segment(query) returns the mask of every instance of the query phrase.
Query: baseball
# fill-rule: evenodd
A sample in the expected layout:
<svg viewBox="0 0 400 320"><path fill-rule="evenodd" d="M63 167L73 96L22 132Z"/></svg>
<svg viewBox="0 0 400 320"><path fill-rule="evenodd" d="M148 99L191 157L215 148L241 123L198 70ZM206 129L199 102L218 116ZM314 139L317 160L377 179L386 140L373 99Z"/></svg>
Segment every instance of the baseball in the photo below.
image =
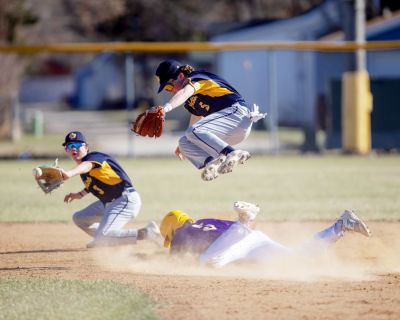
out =
<svg viewBox="0 0 400 320"><path fill-rule="evenodd" d="M34 168L32 171L33 176L35 176L37 178L41 176L42 175L42 171L41 169L37 167L38 168Z"/></svg>

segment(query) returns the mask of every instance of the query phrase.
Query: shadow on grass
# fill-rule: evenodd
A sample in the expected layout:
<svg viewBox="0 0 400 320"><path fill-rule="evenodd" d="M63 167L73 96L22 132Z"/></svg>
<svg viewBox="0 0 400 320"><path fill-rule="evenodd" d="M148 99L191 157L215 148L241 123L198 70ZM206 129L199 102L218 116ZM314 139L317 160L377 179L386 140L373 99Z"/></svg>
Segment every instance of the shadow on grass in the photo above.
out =
<svg viewBox="0 0 400 320"><path fill-rule="evenodd" d="M19 254L23 254L28 253L26 254L37 253L48 253L67 252L74 252L87 251L87 249L85 248L81 248L77 249L56 249L38 250L32 250L20 251L16 251L0 252L0 255L6 255Z"/></svg>
<svg viewBox="0 0 400 320"><path fill-rule="evenodd" d="M60 267L54 266L56 267L48 266L42 266L40 267L16 267L4 268L0 268L0 272L3 271L17 271L34 270L68 270L71 268L64 267Z"/></svg>

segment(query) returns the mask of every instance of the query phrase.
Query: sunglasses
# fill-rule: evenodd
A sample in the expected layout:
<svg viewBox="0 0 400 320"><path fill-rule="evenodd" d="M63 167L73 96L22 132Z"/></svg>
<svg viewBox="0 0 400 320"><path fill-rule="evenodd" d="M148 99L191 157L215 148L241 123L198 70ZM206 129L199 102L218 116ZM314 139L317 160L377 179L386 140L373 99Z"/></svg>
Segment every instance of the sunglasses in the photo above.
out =
<svg viewBox="0 0 400 320"><path fill-rule="evenodd" d="M66 151L67 150L71 150L75 148L75 149L79 149L81 147L85 145L85 143L81 142L73 142L75 143L70 143L65 146Z"/></svg>

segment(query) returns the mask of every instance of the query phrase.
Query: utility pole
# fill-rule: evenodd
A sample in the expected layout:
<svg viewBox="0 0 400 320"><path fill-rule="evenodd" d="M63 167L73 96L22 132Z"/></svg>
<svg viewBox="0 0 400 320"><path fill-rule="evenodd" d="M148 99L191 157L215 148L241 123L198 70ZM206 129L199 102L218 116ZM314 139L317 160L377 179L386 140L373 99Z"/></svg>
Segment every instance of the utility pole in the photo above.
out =
<svg viewBox="0 0 400 320"><path fill-rule="evenodd" d="M366 67L366 54L364 49L357 49L355 53L351 55L348 71L343 74L342 81L342 148L345 153L366 154L370 153L371 149L371 122L372 100L369 77ZM357 44L362 44L366 42L365 29L366 18L365 11L365 0L342 0L343 15L345 19L344 26L345 40L356 41Z"/></svg>
<svg viewBox="0 0 400 320"><path fill-rule="evenodd" d="M134 78L134 58L132 53L125 53L125 80L126 102L127 118L128 126L130 126L133 120L133 112L135 95ZM128 134L127 154L128 158L134 156L134 136L131 131L132 130L127 130Z"/></svg>
<svg viewBox="0 0 400 320"><path fill-rule="evenodd" d="M357 44L365 44L366 40L366 15L365 13L366 9L365 4L365 0L356 0L355 3L355 40ZM356 52L356 71L366 71L366 54L365 49L358 49Z"/></svg>

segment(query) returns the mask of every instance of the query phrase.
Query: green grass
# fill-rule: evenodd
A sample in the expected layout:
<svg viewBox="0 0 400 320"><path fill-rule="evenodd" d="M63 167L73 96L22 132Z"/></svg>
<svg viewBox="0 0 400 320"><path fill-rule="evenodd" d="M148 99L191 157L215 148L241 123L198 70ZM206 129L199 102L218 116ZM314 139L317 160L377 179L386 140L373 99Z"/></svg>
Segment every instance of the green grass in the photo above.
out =
<svg viewBox="0 0 400 320"><path fill-rule="evenodd" d="M240 200L258 203L262 210L258 220L328 220L336 218L344 208L353 209L366 219L373 220L400 220L400 198L397 193L400 188L400 155L386 155L365 157L333 155L315 156L282 155L276 156L252 157L247 164L236 169L233 173L223 176L211 182L205 182L200 179L200 171L194 169L187 161L181 162L175 158L135 159L121 159L120 162L132 178L135 186L140 192L143 202L142 210L137 219L141 221L152 219L159 221L165 213L173 209L179 209L192 214L194 218L217 216L231 217L233 201ZM64 194L79 190L83 187L79 177L75 177L50 195L44 195L36 185L31 174L32 168L47 161L31 160L27 161L0 161L0 166L2 174L0 201L0 221L70 221L72 213L95 200L91 195L67 205L63 203ZM60 159L60 165L67 169L74 165L70 160Z"/></svg>
<svg viewBox="0 0 400 320"><path fill-rule="evenodd" d="M24 278L0 278L0 319L15 320L47 319L70 320L83 319L87 320L142 319L158 319L154 312L155 302L135 289L126 285L108 281L57 280L45 278L28 279Z"/></svg>
<svg viewBox="0 0 400 320"><path fill-rule="evenodd" d="M24 156L37 158L44 157L55 158L53 157L65 158L66 156L61 144L64 140L65 134L46 134L42 136L35 136L32 134L24 134L17 141L5 140L0 140L0 156L3 158L23 158ZM282 146L286 145L292 148L300 148L303 142L304 138L303 132L297 128L279 128L278 132L279 142ZM127 121L127 116L125 111L104 111L103 114L106 114L108 119L122 121L120 122ZM250 139L264 143L267 135L266 130L253 130ZM323 138L318 133L318 144L323 145ZM175 120L168 120L171 122Z"/></svg>
<svg viewBox="0 0 400 320"><path fill-rule="evenodd" d="M25 155L23 154L42 156L50 155L54 155L65 156L64 150L61 146L61 143L64 139L65 135L45 135L41 137L36 137L32 135L25 134L20 140L14 142L10 141L0 141L0 148L2 157L17 157Z"/></svg>

